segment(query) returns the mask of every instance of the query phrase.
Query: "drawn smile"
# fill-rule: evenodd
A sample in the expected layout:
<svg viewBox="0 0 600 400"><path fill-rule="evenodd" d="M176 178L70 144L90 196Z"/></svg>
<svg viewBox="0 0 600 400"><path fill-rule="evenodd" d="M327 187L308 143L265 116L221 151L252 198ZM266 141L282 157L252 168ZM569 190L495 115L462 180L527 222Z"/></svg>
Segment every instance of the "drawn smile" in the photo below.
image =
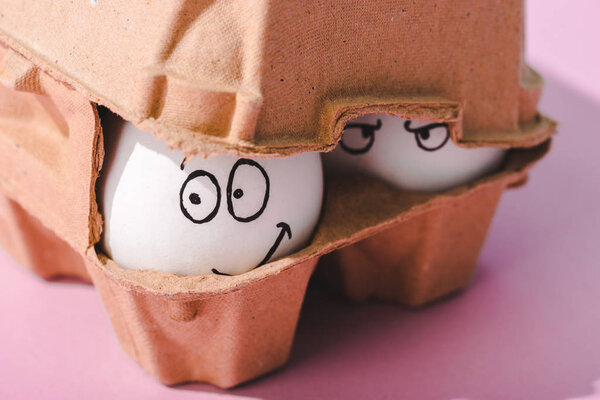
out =
<svg viewBox="0 0 600 400"><path fill-rule="evenodd" d="M276 251L286 235L287 235L290 240L292 237L291 227L285 222L281 222L276 225L278 229L280 227L280 232L272 247L270 249L264 259L259 263L257 267L261 266L267 263L268 261Z"/></svg>
<svg viewBox="0 0 600 400"><path fill-rule="evenodd" d="M284 222L280 222L275 226L280 229L280 231L278 236L266 255L262 261L258 264L256 268L266 264L276 251L281 243L284 239L287 234L289 240L292 238L292 233L291 228L288 224ZM212 271L214 274L228 276L232 275L224 273L218 271L217 269L213 268Z"/></svg>

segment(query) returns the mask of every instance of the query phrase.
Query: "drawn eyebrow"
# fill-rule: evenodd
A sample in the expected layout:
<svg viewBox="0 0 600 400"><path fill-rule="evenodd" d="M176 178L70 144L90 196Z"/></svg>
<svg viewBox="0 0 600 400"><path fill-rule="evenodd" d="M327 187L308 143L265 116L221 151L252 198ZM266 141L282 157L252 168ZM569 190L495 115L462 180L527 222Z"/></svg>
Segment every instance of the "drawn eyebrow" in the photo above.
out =
<svg viewBox="0 0 600 400"><path fill-rule="evenodd" d="M408 121L405 121L404 126L407 131L411 133L419 133L423 131L427 131L438 127L448 127L448 124L444 122L438 122L429 124L424 126L413 128L410 127L410 124L414 121L410 120L406 120Z"/></svg>
<svg viewBox="0 0 600 400"><path fill-rule="evenodd" d="M180 169L183 171L184 170L186 158L184 157L180 165Z"/></svg>
<svg viewBox="0 0 600 400"><path fill-rule="evenodd" d="M448 124L444 122L440 123L432 123L421 127L415 128L410 127L412 120L408 120L404 122L404 127L407 132L414 134L418 147L425 151L432 152L436 151L440 149L445 146L448 141L450 136L448 126ZM437 146L433 147L428 147L427 145L423 144L422 139L427 140L430 136L430 131L439 127L445 127L445 137L442 143Z"/></svg>
<svg viewBox="0 0 600 400"><path fill-rule="evenodd" d="M375 132L381 128L382 124L381 119L378 119L375 125L367 123L350 123L345 126L344 131L348 129L358 128L361 129L361 133L363 138L368 139L367 144L361 148L354 148L347 146L343 139L345 138L343 135L340 141L340 145L343 150L352 155L361 155L367 153L372 147L374 143Z"/></svg>

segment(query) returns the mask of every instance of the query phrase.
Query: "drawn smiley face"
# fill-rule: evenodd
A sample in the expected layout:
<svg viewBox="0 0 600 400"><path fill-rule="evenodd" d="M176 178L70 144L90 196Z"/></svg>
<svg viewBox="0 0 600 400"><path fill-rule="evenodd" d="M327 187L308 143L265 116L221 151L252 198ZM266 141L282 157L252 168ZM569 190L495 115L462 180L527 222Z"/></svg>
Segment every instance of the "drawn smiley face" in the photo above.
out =
<svg viewBox="0 0 600 400"><path fill-rule="evenodd" d="M233 275L242 273L291 253L306 245L318 221L323 193L322 169L319 154L309 153L278 159L252 159L221 155L206 158L196 157L184 164L182 152L169 149L149 133L141 131L127 122L121 130L106 133L114 138L107 148L110 152L101 188L102 205L105 222L103 245L108 255L122 267L130 269L149 269L186 275Z"/></svg>
<svg viewBox="0 0 600 400"><path fill-rule="evenodd" d="M457 146L450 138L447 123L413 121L385 114L367 114L348 123L339 145L330 153L324 155L324 164L326 169L333 173L359 172L375 176L401 189L429 192L441 191L449 189L479 178L500 168L504 158L504 150L495 148L484 148L468 149Z"/></svg>

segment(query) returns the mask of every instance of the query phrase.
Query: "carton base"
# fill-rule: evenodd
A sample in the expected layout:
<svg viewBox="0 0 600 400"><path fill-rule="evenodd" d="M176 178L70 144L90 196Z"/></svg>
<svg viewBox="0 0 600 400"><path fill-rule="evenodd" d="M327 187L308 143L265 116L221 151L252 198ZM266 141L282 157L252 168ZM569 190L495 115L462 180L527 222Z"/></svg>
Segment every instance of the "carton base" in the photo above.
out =
<svg viewBox="0 0 600 400"><path fill-rule="evenodd" d="M301 307L309 279L317 263L317 258L308 260L294 267L230 292L212 296L182 300L125 285L107 272L96 258L87 261L88 270L105 306L121 345L131 358L153 376L166 385L172 385L191 381L207 382L222 388L229 388L269 372L283 365L288 359Z"/></svg>
<svg viewBox="0 0 600 400"><path fill-rule="evenodd" d="M465 197L450 199L444 206L428 210L402 223L395 224L391 228L323 257L317 275L330 285L338 289L350 300L360 302L372 298L391 301L407 306L418 307L432 302L464 288L470 281L489 226L504 187L500 185L492 185L476 191Z"/></svg>
<svg viewBox="0 0 600 400"><path fill-rule="evenodd" d="M86 270L84 261L82 256L70 247L68 243L60 238L53 232L47 228L38 220L27 212L23 207L0 191L0 245L8 251L15 260L27 269L44 279L49 280L63 277L76 278L91 284L91 279Z"/></svg>

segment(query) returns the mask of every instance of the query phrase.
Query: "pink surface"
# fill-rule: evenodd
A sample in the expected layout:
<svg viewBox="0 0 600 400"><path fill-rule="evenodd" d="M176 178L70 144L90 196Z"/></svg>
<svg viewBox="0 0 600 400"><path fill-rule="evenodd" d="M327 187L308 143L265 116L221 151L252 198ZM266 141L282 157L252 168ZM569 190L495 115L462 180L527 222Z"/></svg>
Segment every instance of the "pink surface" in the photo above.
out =
<svg viewBox="0 0 600 400"><path fill-rule="evenodd" d="M473 285L463 294L421 311L407 311L384 303L352 306L316 286L309 291L289 365L269 376L228 392L197 384L171 388L160 385L136 366L120 349L99 300L92 287L73 283L46 283L25 272L0 251L0 316L0 399L45 398L243 399L372 398L441 399L558 399L585 400L600 399L600 165L598 153L600 146L600 57L598 50L600 2L593 0L575 2L538 0L528 2L528 53L530 62L547 76L547 88L542 101L542 109L562 123L552 153L533 172L527 187L507 193L503 198L483 252Z"/></svg>

